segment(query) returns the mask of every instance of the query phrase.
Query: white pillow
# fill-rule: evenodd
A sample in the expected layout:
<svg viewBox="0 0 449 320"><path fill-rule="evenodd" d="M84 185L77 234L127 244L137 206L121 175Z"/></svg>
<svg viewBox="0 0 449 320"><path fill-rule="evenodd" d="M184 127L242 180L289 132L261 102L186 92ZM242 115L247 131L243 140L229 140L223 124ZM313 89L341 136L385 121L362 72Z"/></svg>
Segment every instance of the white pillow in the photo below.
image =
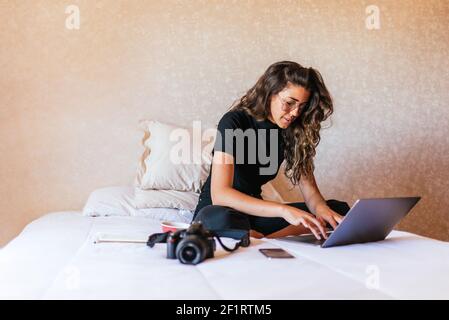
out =
<svg viewBox="0 0 449 320"><path fill-rule="evenodd" d="M135 209L133 203L134 192L132 187L120 186L116 186L114 187L109 187L97 189L91 192L83 209L83 216L130 216Z"/></svg>
<svg viewBox="0 0 449 320"><path fill-rule="evenodd" d="M194 133L193 129L182 128L157 121L145 120L140 122L140 124L145 133L143 143L145 149L140 161L135 183L138 188L145 190L157 189L162 190L191 191L199 193L209 173L211 160L211 153L215 136L216 130L214 129L204 132ZM187 146L180 152L182 145ZM201 139L204 134L205 140ZM195 148L198 145L201 149Z"/></svg>
<svg viewBox="0 0 449 320"><path fill-rule="evenodd" d="M199 194L194 192L185 191L165 190L143 190L139 188L135 188L134 202L137 209L147 208L154 207L165 207L181 209L194 211L198 202Z"/></svg>
<svg viewBox="0 0 449 320"><path fill-rule="evenodd" d="M189 210L181 210L174 208L157 206L158 193L154 194L153 197L156 207L138 209L134 202L134 186L113 186L94 190L90 195L83 209L83 215L86 216L96 217L115 216L128 216L149 217L161 221L167 221L190 222L194 213Z"/></svg>

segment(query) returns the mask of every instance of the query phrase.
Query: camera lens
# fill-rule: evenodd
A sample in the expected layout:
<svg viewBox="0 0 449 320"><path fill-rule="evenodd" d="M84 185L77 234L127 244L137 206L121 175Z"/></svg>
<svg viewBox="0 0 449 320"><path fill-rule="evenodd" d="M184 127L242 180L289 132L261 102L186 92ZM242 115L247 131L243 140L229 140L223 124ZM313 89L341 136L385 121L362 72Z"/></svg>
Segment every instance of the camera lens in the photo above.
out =
<svg viewBox="0 0 449 320"><path fill-rule="evenodd" d="M206 249L203 242L195 237L188 237L181 241L178 245L176 251L176 255L180 262L186 264L191 264L195 265L201 262L205 259L206 253Z"/></svg>
<svg viewBox="0 0 449 320"><path fill-rule="evenodd" d="M183 249L180 253L180 258L187 263L192 263L198 255L197 250L194 246L188 245L183 248Z"/></svg>

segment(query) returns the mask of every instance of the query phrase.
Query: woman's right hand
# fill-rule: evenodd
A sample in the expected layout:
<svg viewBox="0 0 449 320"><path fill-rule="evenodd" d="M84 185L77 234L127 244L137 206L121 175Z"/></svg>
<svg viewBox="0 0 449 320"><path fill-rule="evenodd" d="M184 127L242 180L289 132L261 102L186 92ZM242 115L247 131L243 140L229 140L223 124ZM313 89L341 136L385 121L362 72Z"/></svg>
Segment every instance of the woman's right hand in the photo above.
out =
<svg viewBox="0 0 449 320"><path fill-rule="evenodd" d="M317 219L311 214L305 211L291 206L285 205L282 211L282 217L288 222L293 225L297 226L301 224L312 232L316 238L320 240L322 238L327 239L327 235L325 229L318 219Z"/></svg>

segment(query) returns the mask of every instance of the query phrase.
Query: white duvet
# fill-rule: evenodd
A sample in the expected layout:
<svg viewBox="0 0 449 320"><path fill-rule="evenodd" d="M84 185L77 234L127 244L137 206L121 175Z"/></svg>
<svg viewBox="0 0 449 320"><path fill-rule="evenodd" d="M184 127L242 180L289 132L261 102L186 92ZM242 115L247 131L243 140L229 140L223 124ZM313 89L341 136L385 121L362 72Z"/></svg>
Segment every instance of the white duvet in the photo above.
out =
<svg viewBox="0 0 449 320"><path fill-rule="evenodd" d="M7 299L449 299L449 244L403 232L393 231L386 240L381 242L323 249L309 244L285 242L277 240L253 240L250 248L242 248L230 254L218 249L215 257L195 266L182 265L179 261L166 259L166 246L159 243L153 250L142 244L105 243L93 244L99 233L115 234L145 239L149 234L160 231L159 222L148 218L138 217L83 217L80 212L62 212L49 214L33 222L15 239L0 251L0 298ZM257 249L281 246L294 255L296 259L267 259Z"/></svg>

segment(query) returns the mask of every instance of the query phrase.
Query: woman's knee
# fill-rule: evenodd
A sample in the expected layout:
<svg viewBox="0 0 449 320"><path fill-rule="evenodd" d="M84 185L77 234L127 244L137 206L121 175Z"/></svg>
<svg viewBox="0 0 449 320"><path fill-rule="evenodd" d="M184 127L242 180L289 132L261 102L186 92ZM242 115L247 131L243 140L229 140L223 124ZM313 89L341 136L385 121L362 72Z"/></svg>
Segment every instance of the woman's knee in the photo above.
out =
<svg viewBox="0 0 449 320"><path fill-rule="evenodd" d="M206 229L213 230L241 229L248 230L250 229L250 225L249 220L246 214L237 211L229 207L216 205L208 205L199 210L193 221L201 222Z"/></svg>
<svg viewBox="0 0 449 320"><path fill-rule="evenodd" d="M217 208L222 206L208 205L202 208L197 212L195 214L192 222L195 221L200 221L204 219L204 217L208 216L209 214L218 210L219 209Z"/></svg>
<svg viewBox="0 0 449 320"><path fill-rule="evenodd" d="M215 215L222 212L224 207L220 206L212 205L207 205L199 210L195 215L192 222L200 222L206 227L208 226L207 225L213 217Z"/></svg>

